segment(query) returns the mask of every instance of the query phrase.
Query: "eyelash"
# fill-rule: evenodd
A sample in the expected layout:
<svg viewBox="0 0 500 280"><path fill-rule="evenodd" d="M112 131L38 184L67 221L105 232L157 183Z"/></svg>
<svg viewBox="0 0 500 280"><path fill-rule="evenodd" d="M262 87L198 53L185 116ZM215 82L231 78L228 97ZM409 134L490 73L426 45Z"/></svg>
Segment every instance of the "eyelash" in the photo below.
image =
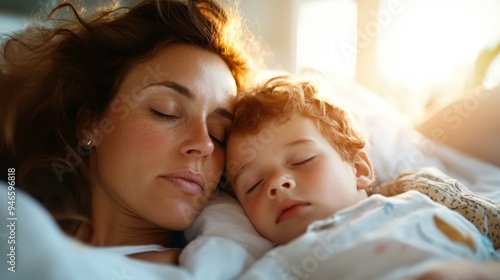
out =
<svg viewBox="0 0 500 280"><path fill-rule="evenodd" d="M249 189L248 189L246 193L248 194L254 191L255 189L263 180L262 179L260 180L254 185Z"/></svg>
<svg viewBox="0 0 500 280"><path fill-rule="evenodd" d="M167 120L168 121L174 121L178 119L178 117L170 115L164 114L160 112L153 109L150 109L151 113L156 117ZM219 145L223 147L225 146L225 139L221 140L217 139L215 136L211 135L210 134L211 139Z"/></svg>
<svg viewBox="0 0 500 280"><path fill-rule="evenodd" d="M164 114L160 112L153 109L150 109L151 113L155 116L159 118L164 119L168 121L173 121L178 119L178 117L170 115Z"/></svg>
<svg viewBox="0 0 500 280"><path fill-rule="evenodd" d="M316 157L312 156L314 157L311 157L303 161L296 163L292 164L292 166L301 166L305 165L314 159Z"/></svg>
<svg viewBox="0 0 500 280"><path fill-rule="evenodd" d="M294 166L302 166L307 164L312 161L315 157L316 156L313 156L303 161L293 164L291 165ZM263 180L264 179L261 179L249 189L246 192L247 194L252 193L255 189Z"/></svg>
<svg viewBox="0 0 500 280"><path fill-rule="evenodd" d="M220 140L215 137L211 135L210 136L213 140L215 142L219 145L223 147L225 147L225 140Z"/></svg>

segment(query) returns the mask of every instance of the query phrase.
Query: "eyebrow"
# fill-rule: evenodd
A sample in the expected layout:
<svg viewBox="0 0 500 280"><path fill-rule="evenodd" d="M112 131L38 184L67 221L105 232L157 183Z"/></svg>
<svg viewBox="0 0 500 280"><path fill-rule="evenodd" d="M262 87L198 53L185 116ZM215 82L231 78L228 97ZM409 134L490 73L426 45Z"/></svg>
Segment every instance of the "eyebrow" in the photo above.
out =
<svg viewBox="0 0 500 280"><path fill-rule="evenodd" d="M308 139L298 139L300 140L293 141L286 144L285 143L285 147L291 147L304 144L312 143L316 142L315 141Z"/></svg>
<svg viewBox="0 0 500 280"><path fill-rule="evenodd" d="M167 87L171 89L175 92L183 96L184 96L190 100L194 100L196 95L192 92L186 87L178 83L171 81L160 81L162 82L153 83L148 85L143 88L144 89L148 88L152 86L162 86ZM232 121L234 118L233 114L224 108L216 108L215 113L223 117Z"/></svg>
<svg viewBox="0 0 500 280"><path fill-rule="evenodd" d="M150 87L155 86L162 86L167 87L173 90L177 93L182 95L186 97L190 100L194 100L194 94L186 87L182 85L175 82L169 81L160 81L162 82L153 83L148 85L143 88L143 90Z"/></svg>

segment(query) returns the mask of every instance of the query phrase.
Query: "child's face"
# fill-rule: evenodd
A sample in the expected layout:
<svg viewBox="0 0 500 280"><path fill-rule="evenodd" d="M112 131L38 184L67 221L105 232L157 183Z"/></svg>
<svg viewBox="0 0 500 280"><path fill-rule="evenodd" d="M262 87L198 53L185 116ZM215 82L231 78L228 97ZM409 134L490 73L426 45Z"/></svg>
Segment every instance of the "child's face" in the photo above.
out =
<svg viewBox="0 0 500 280"><path fill-rule="evenodd" d="M272 122L264 124L258 133L244 136L233 134L229 137L226 152L227 171L234 191L253 225L262 236L278 244L283 244L304 233L311 222L325 218L342 209L352 205L367 197L364 188L368 186L357 181L360 174L366 175L361 168L371 168L368 158L358 156L354 164L343 161L337 152L321 134L315 122L302 116L296 116L283 124Z"/></svg>

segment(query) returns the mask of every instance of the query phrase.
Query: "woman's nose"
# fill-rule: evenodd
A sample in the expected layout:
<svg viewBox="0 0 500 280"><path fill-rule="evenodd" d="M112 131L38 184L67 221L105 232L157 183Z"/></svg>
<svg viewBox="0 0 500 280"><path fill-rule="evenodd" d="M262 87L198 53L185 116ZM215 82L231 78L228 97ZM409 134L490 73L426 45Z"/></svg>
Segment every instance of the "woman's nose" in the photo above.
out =
<svg viewBox="0 0 500 280"><path fill-rule="evenodd" d="M294 189L296 185L295 181L291 178L286 176L281 176L275 180L273 181L275 182L270 182L268 189L268 198L273 199L277 197L279 193L286 190L290 190Z"/></svg>
<svg viewBox="0 0 500 280"><path fill-rule="evenodd" d="M203 158L212 154L214 150L214 144L208 132L207 126L202 124L200 125L194 125L189 128L189 132L186 137L181 147L181 153L187 156Z"/></svg>

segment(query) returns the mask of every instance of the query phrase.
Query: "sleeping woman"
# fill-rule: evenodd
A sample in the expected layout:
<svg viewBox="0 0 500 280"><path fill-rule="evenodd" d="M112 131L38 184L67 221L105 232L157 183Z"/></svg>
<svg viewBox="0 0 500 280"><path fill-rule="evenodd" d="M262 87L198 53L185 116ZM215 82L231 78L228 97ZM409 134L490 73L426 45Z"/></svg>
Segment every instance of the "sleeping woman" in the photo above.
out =
<svg viewBox="0 0 500 280"><path fill-rule="evenodd" d="M153 263L176 264L184 242L182 231L190 225L216 189L224 167L224 148L225 135L231 123L232 98L249 80L252 66L248 49L253 45L236 11L213 0L183 1L145 0L130 8L100 11L86 17L73 5L63 2L53 10L47 21L27 28L5 42L0 62L0 118L1 122L0 153L2 157L2 179L7 180L7 170L15 170L15 185L35 198L47 208L67 235L84 244L105 248L116 253ZM36 272L25 266L23 272L30 278L41 278Z"/></svg>

